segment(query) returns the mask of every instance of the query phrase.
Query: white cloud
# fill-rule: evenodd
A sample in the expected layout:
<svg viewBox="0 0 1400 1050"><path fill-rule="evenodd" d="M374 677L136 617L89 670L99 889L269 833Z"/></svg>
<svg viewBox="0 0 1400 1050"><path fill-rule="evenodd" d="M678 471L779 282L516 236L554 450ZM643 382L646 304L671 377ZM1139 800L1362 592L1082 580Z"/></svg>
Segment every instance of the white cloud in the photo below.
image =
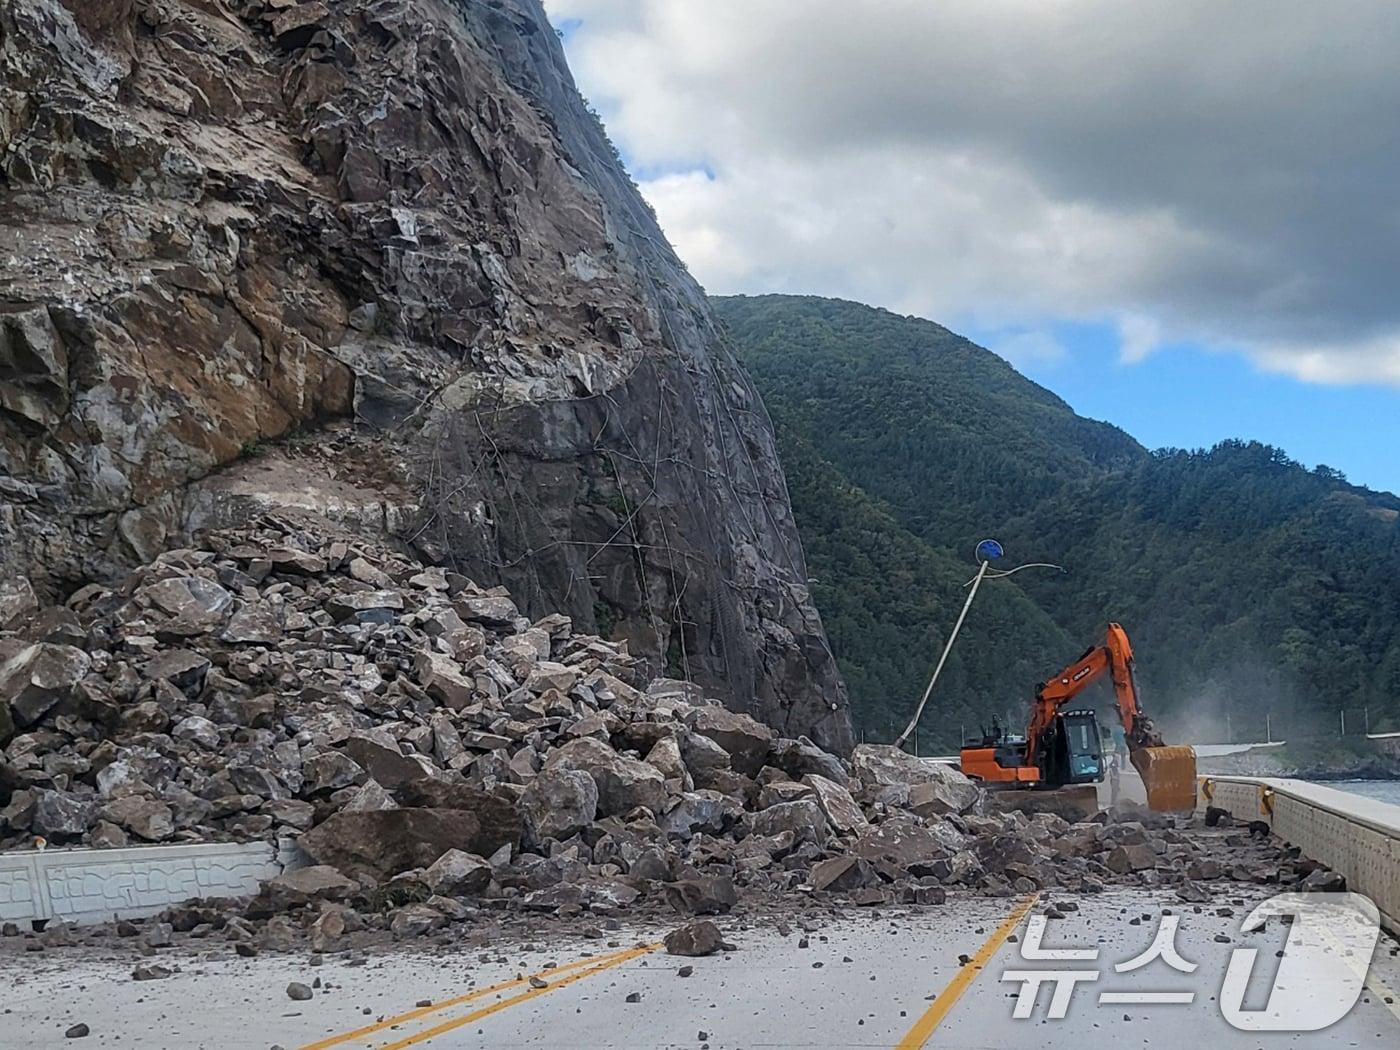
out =
<svg viewBox="0 0 1400 1050"><path fill-rule="evenodd" d="M1251 355L1265 370L1286 373L1305 381L1334 385L1383 383L1400 387L1400 334L1375 339L1338 345L1294 343L1266 344L1253 350Z"/></svg>
<svg viewBox="0 0 1400 1050"><path fill-rule="evenodd" d="M1265 367L1321 382L1400 382L1400 209L1393 186L1400 155L1400 21L1386 0L1354 0L1343 6L1291 0L1182 0L1150 7L1111 0L885 0L548 0L551 17L582 19L568 46L579 85L602 110L611 134L639 170L683 171L644 181L642 187L683 258L712 292L794 291L843 296L948 321L1006 330L1041 331L1055 321L1100 321L1117 326L1124 361L1140 360L1165 343L1196 341L1246 352Z"/></svg>
<svg viewBox="0 0 1400 1050"><path fill-rule="evenodd" d="M1120 360L1129 364L1140 363L1159 347L1162 341L1161 326L1155 318L1139 314L1128 314L1119 318L1118 325L1120 340Z"/></svg>

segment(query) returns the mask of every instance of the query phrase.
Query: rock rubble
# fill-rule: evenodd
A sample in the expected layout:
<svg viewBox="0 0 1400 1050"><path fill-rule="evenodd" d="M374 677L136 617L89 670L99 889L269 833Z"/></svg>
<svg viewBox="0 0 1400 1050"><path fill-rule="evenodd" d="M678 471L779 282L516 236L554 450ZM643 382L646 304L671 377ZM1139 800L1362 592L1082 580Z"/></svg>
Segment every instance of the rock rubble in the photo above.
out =
<svg viewBox="0 0 1400 1050"><path fill-rule="evenodd" d="M143 942L202 927L277 947L300 935L325 948L368 926L403 938L434 933L490 909L554 916L607 916L648 905L688 916L725 915L747 894L788 894L860 905L941 903L950 889L1004 895L1048 888L1088 894L1116 881L1181 889L1184 900L1208 899L1211 880L1331 883L1319 867L1246 834L1179 830L1169 817L1123 811L1074 825L1053 814L982 813L981 791L957 772L888 747L862 745L846 760L722 707L689 682L647 678L624 644L576 632L566 616L522 617L508 594L334 530L318 520L268 515L248 527L208 533L199 547L166 552L113 588L88 586L0 637L0 715L7 725L0 767L0 846L89 845L292 838L310 863L268 882L252 902L203 902L172 910Z"/></svg>

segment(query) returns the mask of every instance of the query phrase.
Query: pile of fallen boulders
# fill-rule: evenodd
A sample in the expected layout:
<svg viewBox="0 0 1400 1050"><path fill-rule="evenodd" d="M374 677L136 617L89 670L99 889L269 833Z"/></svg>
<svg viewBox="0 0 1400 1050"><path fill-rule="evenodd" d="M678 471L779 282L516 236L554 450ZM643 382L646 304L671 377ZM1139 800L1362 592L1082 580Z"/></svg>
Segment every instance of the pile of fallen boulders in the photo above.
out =
<svg viewBox="0 0 1400 1050"><path fill-rule="evenodd" d="M430 932L490 909L558 915L613 915L647 903L694 915L725 913L743 893L800 891L857 904L939 904L950 886L1002 895L1042 888L1094 893L1113 880L1176 887L1190 901L1213 879L1292 882L1313 872L1306 862L1238 835L1263 861L1217 860L1169 818L1133 811L1074 825L1055 815L988 812L979 789L956 771L884 746L859 746L847 760L726 709L688 682L648 678L624 644L574 632L567 616L524 617L506 593L316 524L269 516L246 528L209 534L199 549L170 550L114 588L85 586L63 606L29 612L0 635L0 846L12 848L294 838L310 865L272 880L252 902L191 904L169 917L177 930L210 926L242 941L268 921L326 945L367 924L403 936Z"/></svg>

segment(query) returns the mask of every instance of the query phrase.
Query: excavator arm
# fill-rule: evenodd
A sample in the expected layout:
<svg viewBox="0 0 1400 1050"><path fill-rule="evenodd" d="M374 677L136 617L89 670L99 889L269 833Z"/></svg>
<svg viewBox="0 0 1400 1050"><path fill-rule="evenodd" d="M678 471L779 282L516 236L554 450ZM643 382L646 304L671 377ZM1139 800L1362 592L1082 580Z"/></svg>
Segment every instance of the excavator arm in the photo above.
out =
<svg viewBox="0 0 1400 1050"><path fill-rule="evenodd" d="M1124 629L1117 622L1108 625L1105 645L1090 648L1077 661L1043 684L1037 692L1029 736L1047 729L1060 708L1106 674L1110 675L1114 688L1118 714L1131 751L1141 747L1163 746L1163 741L1150 720L1143 712L1139 703L1131 645Z"/></svg>
<svg viewBox="0 0 1400 1050"><path fill-rule="evenodd" d="M1133 652L1126 632L1118 623L1109 623L1104 645L1089 648L1079 659L1038 689L1027 735L1027 756L1037 755L1041 736L1049 730L1062 707L1107 673L1113 682L1119 718L1123 726L1131 760L1143 779L1151 808L1155 810L1175 810L1195 807L1195 755L1190 747L1168 746L1140 705L1135 676Z"/></svg>

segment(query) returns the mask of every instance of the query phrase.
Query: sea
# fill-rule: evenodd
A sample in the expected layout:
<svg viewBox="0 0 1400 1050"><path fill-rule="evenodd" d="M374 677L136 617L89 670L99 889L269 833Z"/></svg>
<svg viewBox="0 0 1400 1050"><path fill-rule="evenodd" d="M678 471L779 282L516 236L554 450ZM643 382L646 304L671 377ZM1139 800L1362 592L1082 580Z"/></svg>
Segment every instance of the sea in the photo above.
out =
<svg viewBox="0 0 1400 1050"><path fill-rule="evenodd" d="M1356 781L1326 781L1326 786L1389 803L1400 805L1400 780L1378 781L1354 780Z"/></svg>

